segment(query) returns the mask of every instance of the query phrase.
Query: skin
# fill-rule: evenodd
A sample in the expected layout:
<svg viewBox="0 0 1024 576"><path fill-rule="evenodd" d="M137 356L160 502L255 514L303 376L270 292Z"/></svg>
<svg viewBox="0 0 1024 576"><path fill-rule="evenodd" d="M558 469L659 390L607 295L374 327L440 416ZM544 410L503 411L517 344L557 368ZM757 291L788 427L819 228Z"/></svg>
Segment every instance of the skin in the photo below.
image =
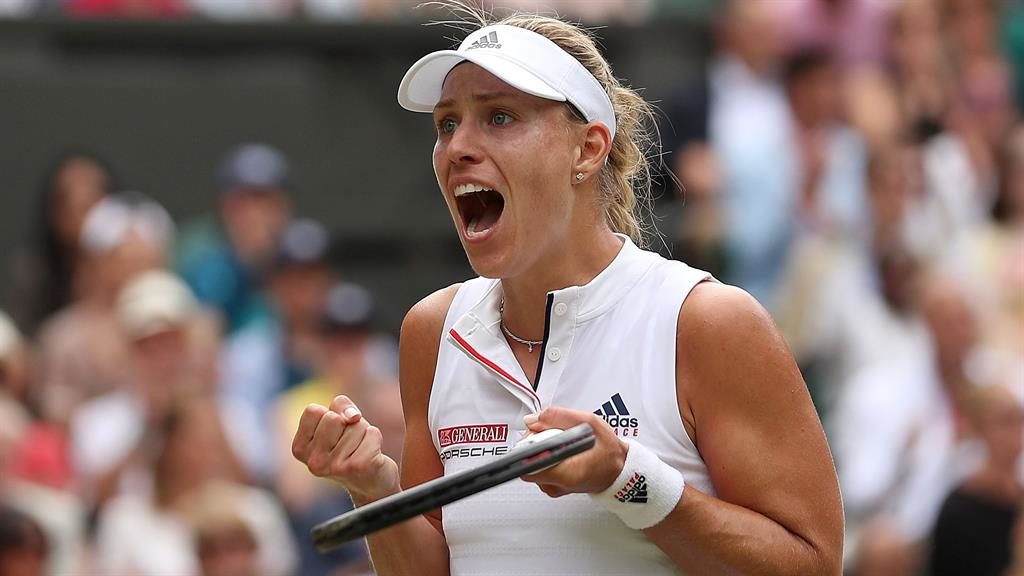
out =
<svg viewBox="0 0 1024 576"><path fill-rule="evenodd" d="M677 345L677 385L680 413L706 463L719 496L714 497L688 486L673 513L644 533L688 574L772 574L831 575L840 573L843 523L838 484L825 438L797 368L766 313L750 296L732 287L709 283L697 286L680 311ZM438 181L472 265L480 275L501 278L506 297L505 320L510 330L527 339L539 339L543 327L546 292L588 282L611 262L622 243L608 228L597 198L596 177L610 149L610 135L603 125L570 122L562 106L517 92L473 64L463 64L449 74L435 118L440 131L433 158ZM291 450L316 475L334 478L348 488L359 506L444 474L427 424L427 407L444 317L459 286L452 286L427 297L409 311L402 328L400 350L402 398L407 430L402 470L381 452L381 432L365 421L350 399L339 395L329 407L310 405L303 414ZM543 472L526 478L552 497L605 490L620 472L629 448L594 414L554 406L526 420L531 432L589 422L596 430L596 447ZM448 554L438 512L372 535L368 541L379 574L448 574ZM481 242L467 236L454 199L453 188L464 182L480 182L501 192L507 204L496 229ZM527 375L535 373L537 359L520 344L509 342ZM577 170L586 174L582 183L573 183Z"/></svg>

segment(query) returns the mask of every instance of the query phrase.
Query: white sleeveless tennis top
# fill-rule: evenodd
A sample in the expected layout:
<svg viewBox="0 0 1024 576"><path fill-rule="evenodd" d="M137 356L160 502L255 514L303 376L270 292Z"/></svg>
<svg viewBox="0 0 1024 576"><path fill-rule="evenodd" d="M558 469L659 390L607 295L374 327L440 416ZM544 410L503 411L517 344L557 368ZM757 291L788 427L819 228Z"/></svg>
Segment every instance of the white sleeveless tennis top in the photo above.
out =
<svg viewBox="0 0 1024 576"><path fill-rule="evenodd" d="M548 293L545 344L533 353L543 355L534 391L502 334L499 326L500 281L480 277L461 285L447 314L428 408L429 428L447 475L474 466L507 452L524 433L523 416L554 405L593 412L603 417L619 435L642 443L683 474L688 484L710 494L715 494L705 465L683 427L678 407L675 375L676 331L679 308L695 284L710 278L709 274L640 249L623 236L625 243L614 261L588 284ZM532 484L516 480L442 508L443 528L449 548L451 575L633 575L681 574L668 557L639 531L633 530L582 493L551 499Z"/></svg>

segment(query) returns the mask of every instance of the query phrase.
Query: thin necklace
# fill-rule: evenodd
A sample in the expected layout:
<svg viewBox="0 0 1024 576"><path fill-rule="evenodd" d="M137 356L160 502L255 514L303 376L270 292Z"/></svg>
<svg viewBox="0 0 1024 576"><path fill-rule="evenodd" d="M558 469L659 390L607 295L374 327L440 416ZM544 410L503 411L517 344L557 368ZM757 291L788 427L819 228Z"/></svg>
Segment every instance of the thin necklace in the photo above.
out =
<svg viewBox="0 0 1024 576"><path fill-rule="evenodd" d="M539 346L543 344L543 340L537 341L533 341L520 338L513 334L506 326L503 319L504 303L504 298L502 298L499 309L500 321L500 325L502 330L507 336L515 341L528 347L528 353L532 353L534 346Z"/></svg>

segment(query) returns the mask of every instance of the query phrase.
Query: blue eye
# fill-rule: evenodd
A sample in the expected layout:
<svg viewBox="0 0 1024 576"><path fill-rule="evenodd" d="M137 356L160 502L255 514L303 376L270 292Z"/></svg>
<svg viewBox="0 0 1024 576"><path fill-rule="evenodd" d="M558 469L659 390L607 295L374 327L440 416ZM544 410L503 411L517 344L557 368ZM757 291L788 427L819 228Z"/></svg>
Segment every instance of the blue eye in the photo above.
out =
<svg viewBox="0 0 1024 576"><path fill-rule="evenodd" d="M445 134L450 134L454 131L458 124L453 119L449 118L443 118L438 124L438 129L440 133Z"/></svg>
<svg viewBox="0 0 1024 576"><path fill-rule="evenodd" d="M510 115L504 112L496 112L492 118L492 122L496 125L506 125L510 123L513 119Z"/></svg>

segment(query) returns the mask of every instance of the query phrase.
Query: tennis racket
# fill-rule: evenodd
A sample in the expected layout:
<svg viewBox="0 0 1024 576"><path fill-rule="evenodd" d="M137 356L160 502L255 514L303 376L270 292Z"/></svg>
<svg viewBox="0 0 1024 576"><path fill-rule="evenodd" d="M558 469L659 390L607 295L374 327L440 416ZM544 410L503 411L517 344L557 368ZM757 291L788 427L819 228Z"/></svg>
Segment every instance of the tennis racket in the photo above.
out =
<svg viewBox="0 0 1024 576"><path fill-rule="evenodd" d="M366 536L414 517L512 480L542 470L593 447L595 443L594 432L589 424L581 424L567 430L516 446L506 454L477 467L437 478L336 517L314 527L311 532L313 543L321 553L326 553L349 541Z"/></svg>

